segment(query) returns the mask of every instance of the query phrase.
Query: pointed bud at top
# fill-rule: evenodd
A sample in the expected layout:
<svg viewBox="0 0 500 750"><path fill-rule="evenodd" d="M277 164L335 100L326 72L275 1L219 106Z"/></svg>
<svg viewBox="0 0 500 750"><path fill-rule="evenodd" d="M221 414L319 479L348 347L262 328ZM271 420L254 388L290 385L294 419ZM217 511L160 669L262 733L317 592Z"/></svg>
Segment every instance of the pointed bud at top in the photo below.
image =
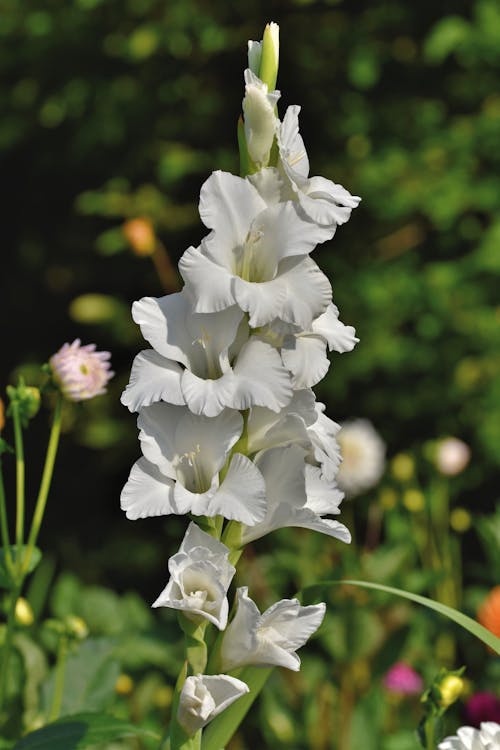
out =
<svg viewBox="0 0 500 750"><path fill-rule="evenodd" d="M269 91L275 90L279 63L279 25L271 21L265 28L262 43L262 47L259 73L259 77L268 87Z"/></svg>
<svg viewBox="0 0 500 750"><path fill-rule="evenodd" d="M111 356L109 352L97 352L94 344L82 346L80 340L76 339L72 344L65 343L58 352L51 357L49 361L51 371L55 382L64 396L71 401L79 401L89 399L105 392L107 383L114 374L111 370L109 360Z"/></svg>

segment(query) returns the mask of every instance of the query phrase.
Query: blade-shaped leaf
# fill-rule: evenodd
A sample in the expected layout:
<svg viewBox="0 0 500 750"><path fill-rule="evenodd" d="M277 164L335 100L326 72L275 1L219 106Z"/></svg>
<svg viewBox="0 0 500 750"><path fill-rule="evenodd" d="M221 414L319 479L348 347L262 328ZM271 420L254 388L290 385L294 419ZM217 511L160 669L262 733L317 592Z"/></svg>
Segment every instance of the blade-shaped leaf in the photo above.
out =
<svg viewBox="0 0 500 750"><path fill-rule="evenodd" d="M106 714L81 713L61 719L24 737L14 746L13 750L81 750L95 744L108 742L125 737L156 737L153 733L136 727L125 721Z"/></svg>
<svg viewBox="0 0 500 750"><path fill-rule="evenodd" d="M334 585L350 585L373 589L407 599L435 611L456 623L476 637L500 655L500 639L491 632L470 617L455 609L426 597L400 589L376 583L356 580L332 580L317 583L303 589L299 594L299 598L306 593L311 594L316 590L320 591Z"/></svg>

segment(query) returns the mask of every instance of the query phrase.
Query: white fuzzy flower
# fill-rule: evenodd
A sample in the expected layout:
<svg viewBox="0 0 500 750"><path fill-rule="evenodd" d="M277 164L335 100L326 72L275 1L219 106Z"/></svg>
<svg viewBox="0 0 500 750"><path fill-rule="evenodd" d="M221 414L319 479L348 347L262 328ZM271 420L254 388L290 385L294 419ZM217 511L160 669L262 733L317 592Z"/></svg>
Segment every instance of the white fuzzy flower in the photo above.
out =
<svg viewBox="0 0 500 750"><path fill-rule="evenodd" d="M339 506L343 496L334 482L325 481L321 476L321 468L305 463L306 451L295 444L274 448L260 452L256 458L255 463L265 480L267 506L264 518L251 526L243 525L241 531L242 544L246 544L279 528L288 527L302 527L318 531L346 542L350 542L350 534L345 525L323 516L340 513Z"/></svg>
<svg viewBox="0 0 500 750"><path fill-rule="evenodd" d="M179 723L189 736L193 735L235 701L249 691L248 686L242 681L227 675L203 675L199 674L187 677L180 693L177 719Z"/></svg>
<svg viewBox="0 0 500 750"><path fill-rule="evenodd" d="M271 149L275 135L277 125L276 106L280 96L280 91L268 92L268 86L259 79L257 75L253 73L251 69L246 69L244 74L245 80L245 96L242 103L244 118L244 128L247 147L250 158L258 167L267 166Z"/></svg>
<svg viewBox="0 0 500 750"><path fill-rule="evenodd" d="M245 665L280 666L296 671L300 670L300 659L295 652L300 648L319 627L323 619L326 607L324 603L302 607L297 599L279 601L261 614L253 600L248 597L248 587L242 587L237 590L237 610L234 618L225 632L221 648L221 663L224 670L231 670Z"/></svg>
<svg viewBox="0 0 500 750"><path fill-rule="evenodd" d="M349 219L352 209L359 204L360 198L352 195L343 187L323 177L308 177L309 171L309 163L303 140L299 133L298 116L300 110L299 106L294 105L287 108L285 115L277 134L280 155L279 168L283 175L285 184L284 199L292 199L297 200L305 213L313 222L323 226L330 226L334 232L337 225L343 224Z"/></svg>
<svg viewBox="0 0 500 750"><path fill-rule="evenodd" d="M170 581L152 606L157 607L168 607L179 610L192 619L205 618L223 631L226 627L228 615L227 591L236 569L228 562L229 549L223 544L200 529L195 523L190 522L179 551L169 559Z"/></svg>
<svg viewBox="0 0 500 750"><path fill-rule="evenodd" d="M249 325L253 328L264 325L277 318L305 329L326 310L331 300L331 287L328 280L308 255L316 245L330 238L332 234L331 229L313 224L304 217L293 201L287 201L269 206L251 181L218 171L213 173L203 186L200 195L200 216L207 227L213 230L202 242L199 248L189 248L180 259L179 268L194 300L196 312L208 313L223 310L235 304L249 314ZM264 170L267 174L276 170Z"/></svg>
<svg viewBox="0 0 500 750"><path fill-rule="evenodd" d="M80 401L89 399L106 392L106 385L114 374L110 368L110 353L106 351L97 353L95 344L81 346L81 340L77 339L70 344L66 343L50 358L49 362L53 377L65 397L71 401Z"/></svg>
<svg viewBox="0 0 500 750"><path fill-rule="evenodd" d="M243 424L241 414L227 409L215 418L194 415L185 408L164 403L158 403L141 409L138 420L143 457L132 467L129 479L122 492L121 506L131 520L159 515L192 513L212 517L219 514L251 525L264 517L266 505L264 480L258 468L246 457L238 452L233 455L223 482L219 483L219 473L227 461L228 455L240 436Z"/></svg>
<svg viewBox="0 0 500 750"><path fill-rule="evenodd" d="M438 746L438 750L500 750L500 724L493 722L482 722L479 729L466 726L458 729L456 736L451 736L444 739Z"/></svg>
<svg viewBox="0 0 500 750"><path fill-rule="evenodd" d="M289 374L274 347L254 336L248 336L248 328L242 319L243 312L234 305L218 313L205 314L195 313L188 295L185 291L158 299L147 297L134 304L132 309L134 321L139 324L143 335L154 349L141 352L134 360L129 384L122 396L122 402L133 411L162 399L177 405L186 403L191 412L211 417L218 415L226 407L242 411L256 404L277 411L291 399L292 391Z"/></svg>
<svg viewBox="0 0 500 750"><path fill-rule="evenodd" d="M438 470L443 474L447 476L454 476L462 472L470 461L470 449L468 445L460 439L453 437L449 437L440 441L437 446L435 460Z"/></svg>
<svg viewBox="0 0 500 750"><path fill-rule="evenodd" d="M342 424L341 429L337 436L337 440L341 448L342 460L337 476L338 485L351 497L361 493L375 486L382 476L385 466L385 443L369 421L365 419L357 419Z"/></svg>

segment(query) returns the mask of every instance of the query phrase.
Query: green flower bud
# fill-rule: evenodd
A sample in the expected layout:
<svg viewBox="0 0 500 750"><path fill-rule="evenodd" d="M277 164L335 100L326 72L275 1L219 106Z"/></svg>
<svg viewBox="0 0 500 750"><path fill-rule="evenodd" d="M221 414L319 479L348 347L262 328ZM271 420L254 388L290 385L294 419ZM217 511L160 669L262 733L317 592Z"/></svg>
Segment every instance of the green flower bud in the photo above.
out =
<svg viewBox="0 0 500 750"><path fill-rule="evenodd" d="M269 91L273 91L276 85L279 61L279 25L271 21L265 28L262 43L262 47L260 63L259 76L263 83L267 84Z"/></svg>
<svg viewBox="0 0 500 750"><path fill-rule="evenodd" d="M23 427L26 427L30 419L34 418L38 412L40 407L41 401L40 390L36 387L30 386L26 386L23 379L21 377L17 386L7 386L7 394L10 400L10 407L8 413L11 416L14 406L18 411Z"/></svg>

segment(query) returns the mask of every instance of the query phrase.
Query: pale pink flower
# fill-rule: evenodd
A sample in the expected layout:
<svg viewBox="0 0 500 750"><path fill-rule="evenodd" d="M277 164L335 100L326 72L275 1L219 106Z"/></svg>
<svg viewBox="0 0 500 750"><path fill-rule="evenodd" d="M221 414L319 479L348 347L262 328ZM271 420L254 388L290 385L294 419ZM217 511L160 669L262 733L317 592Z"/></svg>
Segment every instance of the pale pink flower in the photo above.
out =
<svg viewBox="0 0 500 750"><path fill-rule="evenodd" d="M391 692L406 695L412 695L420 693L423 687L423 681L420 675L414 669L404 662L396 662L385 675L383 681L384 687Z"/></svg>
<svg viewBox="0 0 500 750"><path fill-rule="evenodd" d="M457 475L463 471L469 462L470 458L470 449L468 445L460 439L453 437L448 437L439 442L436 453L436 464L439 471L446 476L453 476Z"/></svg>
<svg viewBox="0 0 500 750"><path fill-rule="evenodd" d="M111 370L109 361L111 354L107 352L97 352L94 344L82 346L79 338L70 344L65 343L58 352L51 357L49 361L53 376L63 395L70 401L79 401L89 399L101 394L105 393L107 383L114 374Z"/></svg>

